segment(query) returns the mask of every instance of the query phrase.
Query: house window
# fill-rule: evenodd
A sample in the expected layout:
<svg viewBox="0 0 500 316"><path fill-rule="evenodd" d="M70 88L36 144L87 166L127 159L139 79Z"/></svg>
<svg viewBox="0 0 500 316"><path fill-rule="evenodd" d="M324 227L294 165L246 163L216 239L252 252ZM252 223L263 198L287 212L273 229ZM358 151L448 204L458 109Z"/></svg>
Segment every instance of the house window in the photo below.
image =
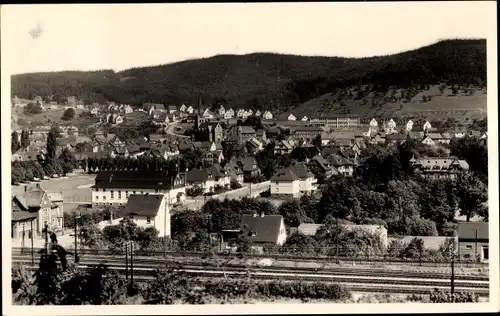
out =
<svg viewBox="0 0 500 316"><path fill-rule="evenodd" d="M115 198L114 197L114 192L115 191L111 190L110 195L111 195L111 199Z"/></svg>
<svg viewBox="0 0 500 316"><path fill-rule="evenodd" d="M151 218L149 217L147 217L147 224L150 224L151 222Z"/></svg>
<svg viewBox="0 0 500 316"><path fill-rule="evenodd" d="M96 196L96 200L99 200L99 196Z"/></svg>
<svg viewBox="0 0 500 316"><path fill-rule="evenodd" d="M106 192L106 189L102 188L104 189L101 191Z"/></svg>
<svg viewBox="0 0 500 316"><path fill-rule="evenodd" d="M103 196L103 200L106 200L106 196Z"/></svg>
<svg viewBox="0 0 500 316"><path fill-rule="evenodd" d="M488 247L483 247L483 259L485 260L489 260L489 251Z"/></svg>
<svg viewBox="0 0 500 316"><path fill-rule="evenodd" d="M121 191L118 191L118 199L121 199Z"/></svg>
<svg viewBox="0 0 500 316"><path fill-rule="evenodd" d="M472 245L466 245L466 249L472 249Z"/></svg>
<svg viewBox="0 0 500 316"><path fill-rule="evenodd" d="M136 191L133 191L133 194L136 194Z"/></svg>

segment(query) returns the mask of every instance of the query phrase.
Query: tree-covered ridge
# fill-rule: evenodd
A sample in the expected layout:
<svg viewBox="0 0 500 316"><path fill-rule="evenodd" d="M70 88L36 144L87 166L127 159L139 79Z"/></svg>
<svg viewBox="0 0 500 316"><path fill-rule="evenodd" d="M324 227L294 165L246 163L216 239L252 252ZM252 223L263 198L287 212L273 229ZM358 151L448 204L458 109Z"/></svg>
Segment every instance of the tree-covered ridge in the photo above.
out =
<svg viewBox="0 0 500 316"><path fill-rule="evenodd" d="M170 104L186 103L197 104L198 94L202 95L205 104L211 104L216 101L226 102L233 107L243 106L268 109L284 108L297 105L334 90L365 85L374 86L376 90L386 91L391 86L404 87L419 84L435 84L445 81L451 84L469 84L484 86L486 82L486 40L447 40L415 50L392 55L366 58L316 57L260 53L241 55L224 55L152 67L134 68L116 73L110 70L87 72L69 71L65 72L22 74L12 76L12 94L22 98L33 98L37 95L72 95L90 102L101 102L107 100L138 105L144 102L154 102Z"/></svg>

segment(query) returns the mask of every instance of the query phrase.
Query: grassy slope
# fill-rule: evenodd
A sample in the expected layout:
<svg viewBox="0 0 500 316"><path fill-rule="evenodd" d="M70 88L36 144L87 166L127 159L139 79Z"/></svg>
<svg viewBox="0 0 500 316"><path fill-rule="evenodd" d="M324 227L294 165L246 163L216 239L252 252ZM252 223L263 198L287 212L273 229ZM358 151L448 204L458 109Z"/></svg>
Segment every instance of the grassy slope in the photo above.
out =
<svg viewBox="0 0 500 316"><path fill-rule="evenodd" d="M139 105L143 102L156 102L177 104L184 103L197 104L198 93L203 95L204 104L211 104L217 99L225 99L232 108L244 106L257 108L280 109L293 108L327 93L335 92L338 88L354 87L361 85L378 85L377 91L382 91L392 85L405 86L417 83L436 84L444 80L455 83L484 83L486 79L486 40L452 40L441 42L416 50L388 56L357 59L333 57L312 57L258 53L238 56L232 55L223 55L202 59L185 61L161 66L136 68L117 73L107 70L95 72L66 72L16 75L12 77L12 92L20 97L56 94L75 95L81 98L100 101L106 99ZM347 107L357 108L354 103ZM370 111L364 107L362 111ZM388 104L383 106L392 107Z"/></svg>

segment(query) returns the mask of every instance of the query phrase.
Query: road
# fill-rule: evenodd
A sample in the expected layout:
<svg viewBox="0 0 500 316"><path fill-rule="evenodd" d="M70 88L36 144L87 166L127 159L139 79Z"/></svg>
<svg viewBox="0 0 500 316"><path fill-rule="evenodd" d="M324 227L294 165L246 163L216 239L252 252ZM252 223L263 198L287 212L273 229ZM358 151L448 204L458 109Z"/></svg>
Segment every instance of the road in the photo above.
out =
<svg viewBox="0 0 500 316"><path fill-rule="evenodd" d="M247 277L249 273L252 278L266 280L299 280L309 282L329 282L342 284L353 292L390 293L402 293L427 294L434 289L448 290L451 286L449 278L434 278L426 274L410 274L404 275L386 271L369 275L359 275L337 271L323 271L319 272L303 271L286 268L266 267L239 268L230 266L214 267L200 265L182 264L178 269L191 275L203 278L240 277ZM163 266L166 262L165 260L135 260L134 261L134 275L137 281L153 279L155 268ZM473 291L482 296L489 296L489 281L482 279L468 279L464 280L457 277L454 283L456 291ZM116 270L123 274L125 270L124 258L99 257L82 258L79 267L83 270L102 263L106 263L110 269ZM16 255L11 259L15 262L31 265L29 257Z"/></svg>
<svg viewBox="0 0 500 316"><path fill-rule="evenodd" d="M217 199L221 200L228 199L240 199L244 197L257 197L261 193L269 189L270 187L270 182L268 181L255 184L245 184L242 188L222 193L218 195L208 196L199 196L191 200L187 201L183 206L189 209L200 209L207 200L212 199Z"/></svg>
<svg viewBox="0 0 500 316"><path fill-rule="evenodd" d="M176 134L175 131L175 127L179 124L179 120L168 125L165 131L167 134L182 138L189 139L189 136L182 135L180 134Z"/></svg>

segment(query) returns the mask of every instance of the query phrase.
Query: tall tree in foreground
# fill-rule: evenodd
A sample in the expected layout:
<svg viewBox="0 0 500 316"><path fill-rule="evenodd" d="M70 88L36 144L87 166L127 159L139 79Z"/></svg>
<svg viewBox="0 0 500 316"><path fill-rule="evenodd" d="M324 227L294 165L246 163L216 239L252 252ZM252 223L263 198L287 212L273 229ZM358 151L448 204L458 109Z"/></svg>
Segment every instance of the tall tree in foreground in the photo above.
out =
<svg viewBox="0 0 500 316"><path fill-rule="evenodd" d="M19 140L19 136L17 132L15 130L11 135L11 152L14 153L21 147Z"/></svg>
<svg viewBox="0 0 500 316"><path fill-rule="evenodd" d="M460 214L466 216L466 220L468 221L476 215L484 217L488 217L488 209L485 204L488 200L488 193L487 188L479 178L473 174L466 174L459 177L456 184L457 188L458 206L460 209Z"/></svg>

